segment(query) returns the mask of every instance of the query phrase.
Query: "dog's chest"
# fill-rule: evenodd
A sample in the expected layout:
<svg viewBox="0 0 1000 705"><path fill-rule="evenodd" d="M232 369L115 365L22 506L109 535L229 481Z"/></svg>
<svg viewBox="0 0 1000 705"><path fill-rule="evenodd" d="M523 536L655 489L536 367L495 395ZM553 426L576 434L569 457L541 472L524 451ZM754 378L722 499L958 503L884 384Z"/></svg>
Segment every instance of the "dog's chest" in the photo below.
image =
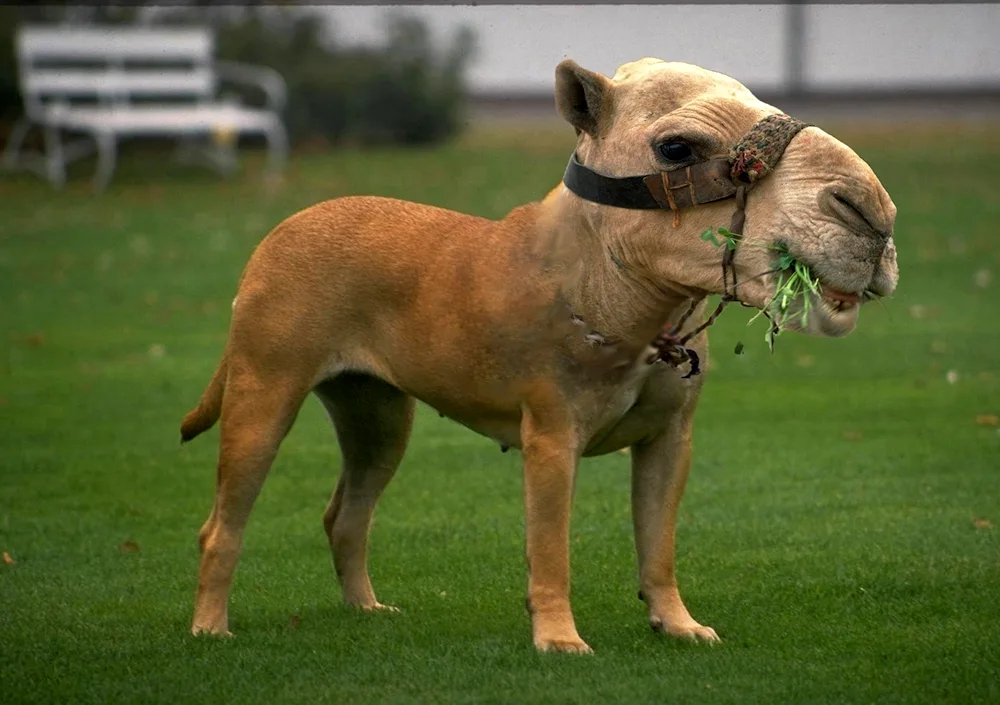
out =
<svg viewBox="0 0 1000 705"><path fill-rule="evenodd" d="M648 365L643 363L620 385L607 393L605 403L590 425L591 430L584 454L588 456L605 454L634 444L657 434L669 423L670 417L685 406L692 391L692 382L681 378L681 373L663 363Z"/></svg>
<svg viewBox="0 0 1000 705"><path fill-rule="evenodd" d="M613 427L621 421L635 405L652 372L652 365L640 364L621 385L613 388L607 396L607 402L594 420L593 426L596 436Z"/></svg>

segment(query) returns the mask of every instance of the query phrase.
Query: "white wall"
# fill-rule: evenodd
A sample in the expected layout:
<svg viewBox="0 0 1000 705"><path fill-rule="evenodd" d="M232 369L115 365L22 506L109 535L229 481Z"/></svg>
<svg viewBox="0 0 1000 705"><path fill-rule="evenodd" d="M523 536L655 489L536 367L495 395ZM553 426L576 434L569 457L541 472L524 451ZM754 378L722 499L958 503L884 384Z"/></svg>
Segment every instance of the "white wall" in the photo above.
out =
<svg viewBox="0 0 1000 705"><path fill-rule="evenodd" d="M893 86L951 84L985 84L1000 86L1000 6L996 5L872 5L808 6L806 67L809 81L817 87L853 87L874 84Z"/></svg>
<svg viewBox="0 0 1000 705"><path fill-rule="evenodd" d="M476 31L481 50L468 75L473 91L547 91L552 89L554 66L568 56L588 68L611 75L619 64L644 56L691 62L735 76L754 90L781 88L785 77L785 5L735 5L637 5L407 6L396 9L422 16L441 39L465 22ZM951 5L853 5L806 5L806 60L803 75L807 85L819 88L933 86L946 86L958 83L1000 86L1000 6L983 4ZM390 8L374 6L327 6L315 8L335 22L334 34L340 42L376 42L382 40L381 22Z"/></svg>

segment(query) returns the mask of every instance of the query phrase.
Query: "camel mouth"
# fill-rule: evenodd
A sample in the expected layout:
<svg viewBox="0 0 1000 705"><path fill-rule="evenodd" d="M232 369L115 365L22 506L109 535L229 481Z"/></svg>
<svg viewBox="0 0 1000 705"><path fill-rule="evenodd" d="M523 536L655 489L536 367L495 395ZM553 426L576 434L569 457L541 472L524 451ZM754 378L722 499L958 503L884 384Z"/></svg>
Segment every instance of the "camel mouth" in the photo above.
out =
<svg viewBox="0 0 1000 705"><path fill-rule="evenodd" d="M889 296L893 293L894 285L885 269L880 263L875 265L874 271L861 283L856 272L831 273L822 267L818 267L807 257L803 257L790 249L786 241L777 240L767 248L783 255L776 261L771 263L772 269L771 274L777 274L779 285L782 276L795 276L797 264L802 266L802 274L816 286L807 286L803 294L808 295L815 302L823 301L835 312L845 312L859 307L870 301Z"/></svg>
<svg viewBox="0 0 1000 705"><path fill-rule="evenodd" d="M823 278L819 278L819 293L811 296L822 312L834 318L843 317L847 319L857 317L862 306L874 300L882 298L885 294L877 290L873 283L866 287L848 291L836 287L826 282Z"/></svg>
<svg viewBox="0 0 1000 705"><path fill-rule="evenodd" d="M883 278L878 271L868 285L863 288L852 291L845 291L826 282L823 278L819 278L821 296L815 298L820 298L837 312L855 309L871 301L892 295L891 289L879 285Z"/></svg>
<svg viewBox="0 0 1000 705"><path fill-rule="evenodd" d="M827 313L835 316L843 314L856 315L865 301L862 295L856 294L843 294L843 292L837 292L833 295L824 288L821 296L814 298L820 309Z"/></svg>
<svg viewBox="0 0 1000 705"><path fill-rule="evenodd" d="M820 279L819 294L806 294L813 299L813 314L810 318L809 325L802 327L803 332L809 332L831 337L842 337L854 330L858 323L862 306L874 300L880 299L891 294L891 289L881 285L882 280L877 274L866 287L852 291L846 291L831 285Z"/></svg>
<svg viewBox="0 0 1000 705"><path fill-rule="evenodd" d="M772 261L768 279L769 299L757 307L773 320L772 330L786 329L827 337L842 337L854 330L858 323L862 306L869 301L891 294L895 286L890 271L880 264L867 273L850 270L838 271L816 266L807 258L801 257L785 243L778 242L768 248L777 253L777 259ZM774 337L769 333L768 341L771 345Z"/></svg>
<svg viewBox="0 0 1000 705"><path fill-rule="evenodd" d="M827 300L832 305L839 310L852 307L860 303L864 292L854 293L843 292L833 287L827 286L822 286L821 289L823 298Z"/></svg>

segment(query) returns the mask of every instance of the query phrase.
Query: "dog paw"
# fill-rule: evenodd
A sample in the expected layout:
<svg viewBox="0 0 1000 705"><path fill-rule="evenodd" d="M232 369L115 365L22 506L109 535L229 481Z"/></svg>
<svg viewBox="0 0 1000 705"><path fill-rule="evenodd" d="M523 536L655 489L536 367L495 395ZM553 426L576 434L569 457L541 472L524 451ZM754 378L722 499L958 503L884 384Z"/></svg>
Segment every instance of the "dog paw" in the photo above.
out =
<svg viewBox="0 0 1000 705"><path fill-rule="evenodd" d="M235 635L227 628L218 628L207 626L196 625L191 628L192 635L198 637L207 637L231 638Z"/></svg>
<svg viewBox="0 0 1000 705"><path fill-rule="evenodd" d="M400 608L390 605L386 605L376 601L375 603L360 605L354 605L359 609L367 613L379 612L396 613L400 612Z"/></svg>
<svg viewBox="0 0 1000 705"><path fill-rule="evenodd" d="M561 653L592 654L594 650L581 639L577 637L576 639L550 639L536 640L535 645L536 649L540 652L547 653Z"/></svg>
<svg viewBox="0 0 1000 705"><path fill-rule="evenodd" d="M669 624L653 617L650 621L650 625L653 630L673 637L698 642L717 643L722 641L713 628L692 621L675 624Z"/></svg>

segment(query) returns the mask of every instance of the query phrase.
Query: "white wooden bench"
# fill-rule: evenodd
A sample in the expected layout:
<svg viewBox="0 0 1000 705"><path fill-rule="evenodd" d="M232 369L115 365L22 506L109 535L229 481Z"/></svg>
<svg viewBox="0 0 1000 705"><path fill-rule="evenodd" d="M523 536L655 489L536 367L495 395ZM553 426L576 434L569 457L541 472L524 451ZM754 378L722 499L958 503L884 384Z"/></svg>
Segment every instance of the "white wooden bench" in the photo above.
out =
<svg viewBox="0 0 1000 705"><path fill-rule="evenodd" d="M94 187L103 191L113 175L119 138L146 136L177 137L179 157L198 158L227 174L236 168L235 142L240 134L257 134L267 138L270 171L280 170L288 157L287 135L281 116L286 97L285 81L272 69L214 59L214 34L208 28L59 26L20 27L16 36L19 82L26 115L14 126L1 160L6 168L31 170L47 178L58 189L66 183L66 163L98 152ZM236 98L219 98L220 85L226 81L260 88L266 101L262 107L245 106ZM42 129L44 150L40 155L22 150L24 139L34 125ZM69 142L63 141L63 132L86 135Z"/></svg>

